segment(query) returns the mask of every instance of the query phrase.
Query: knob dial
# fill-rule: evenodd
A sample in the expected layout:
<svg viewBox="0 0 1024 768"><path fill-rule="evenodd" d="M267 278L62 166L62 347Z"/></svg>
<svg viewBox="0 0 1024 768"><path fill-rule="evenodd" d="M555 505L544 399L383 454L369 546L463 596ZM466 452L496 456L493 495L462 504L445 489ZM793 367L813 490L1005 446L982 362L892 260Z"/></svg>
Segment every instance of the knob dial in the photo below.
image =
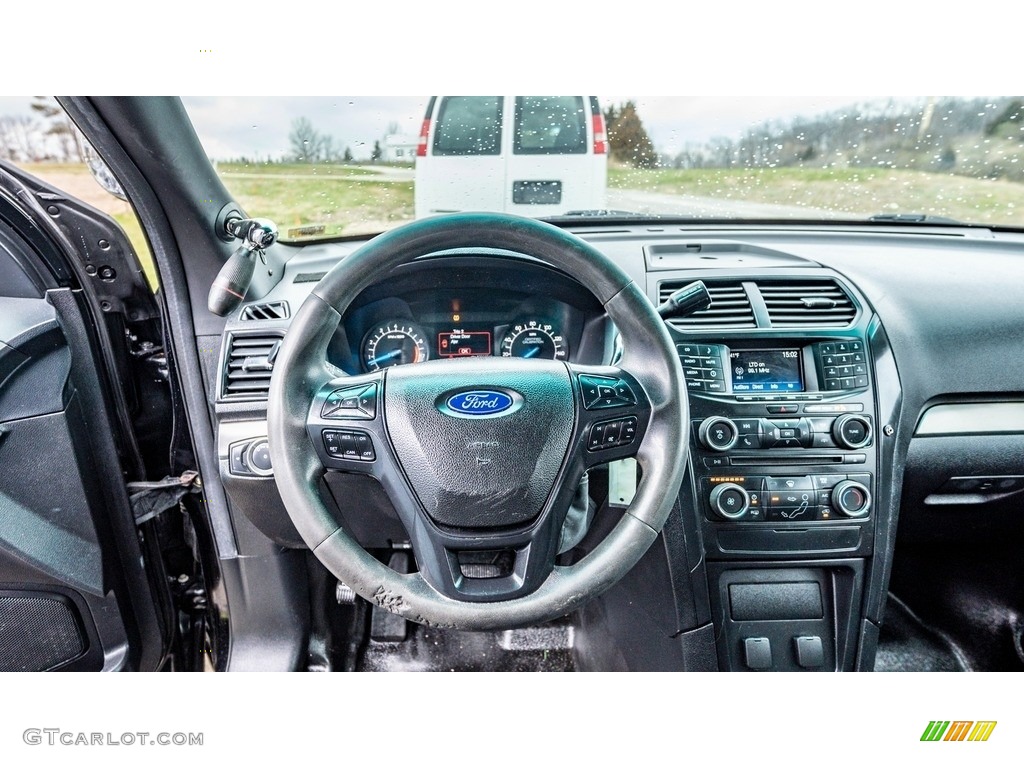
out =
<svg viewBox="0 0 1024 768"><path fill-rule="evenodd" d="M250 444L245 456L245 463L253 474L262 477L266 477L273 474L273 469L270 457L268 441L265 439L259 439Z"/></svg>
<svg viewBox="0 0 1024 768"><path fill-rule="evenodd" d="M749 509L750 503L749 495L745 489L734 483L722 483L713 488L710 495L710 503L714 512L727 519L734 520L743 517Z"/></svg>
<svg viewBox="0 0 1024 768"><path fill-rule="evenodd" d="M871 426L869 421L863 416L847 414L837 418L833 424L832 434L837 445L849 449L856 449L867 445L871 438Z"/></svg>
<svg viewBox="0 0 1024 768"><path fill-rule="evenodd" d="M698 438L703 445L712 450L722 452L729 450L736 444L738 437L738 430L734 422L728 418L715 416L705 419L701 424L698 431Z"/></svg>
<svg viewBox="0 0 1024 768"><path fill-rule="evenodd" d="M833 488L831 498L833 507L847 517L863 517L868 513L871 503L871 497L870 492L866 486L856 481L845 480L840 482Z"/></svg>

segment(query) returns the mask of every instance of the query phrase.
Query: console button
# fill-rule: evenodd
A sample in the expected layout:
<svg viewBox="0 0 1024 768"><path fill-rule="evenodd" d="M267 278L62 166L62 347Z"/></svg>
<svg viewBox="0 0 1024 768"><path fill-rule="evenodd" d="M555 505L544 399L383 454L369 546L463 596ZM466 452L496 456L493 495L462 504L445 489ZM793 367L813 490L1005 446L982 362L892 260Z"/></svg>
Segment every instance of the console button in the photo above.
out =
<svg viewBox="0 0 1024 768"><path fill-rule="evenodd" d="M846 480L836 485L832 491L831 506L837 511L849 517L862 517L868 513L871 501L870 493L865 485L851 480Z"/></svg>
<svg viewBox="0 0 1024 768"><path fill-rule="evenodd" d="M850 415L843 415L836 419L832 428L832 435L837 444L848 449L855 449L866 445L870 442L871 430L870 423L864 416Z"/></svg>
<svg viewBox="0 0 1024 768"><path fill-rule="evenodd" d="M822 474L811 476L814 485L819 489L828 489L832 488L837 484L847 479L847 475L835 474Z"/></svg>
<svg viewBox="0 0 1024 768"><path fill-rule="evenodd" d="M819 350L822 355L832 355L836 353L835 344L829 343L819 344Z"/></svg>
<svg viewBox="0 0 1024 768"><path fill-rule="evenodd" d="M770 640L766 637L751 637L744 640L744 648L745 662L747 667L752 670L763 670L772 668L772 656Z"/></svg>
<svg viewBox="0 0 1024 768"><path fill-rule="evenodd" d="M727 519L734 520L743 516L749 510L749 496L746 490L735 483L727 482L714 486L711 491L709 501L712 509L721 516Z"/></svg>
<svg viewBox="0 0 1024 768"><path fill-rule="evenodd" d="M747 418L745 419L739 419L735 422L739 435L757 435L759 431L759 419L755 418Z"/></svg>
<svg viewBox="0 0 1024 768"><path fill-rule="evenodd" d="M701 443L712 450L725 451L733 447L738 440L738 432L735 424L729 419L722 417L710 417L702 422L698 431L698 437Z"/></svg>
<svg viewBox="0 0 1024 768"><path fill-rule="evenodd" d="M797 477L768 477L766 480L766 488L769 492L776 491L793 491L812 490L813 486L811 477L805 476Z"/></svg>
<svg viewBox="0 0 1024 768"><path fill-rule="evenodd" d="M799 412L800 406L798 405L770 405L766 407L768 414L794 414Z"/></svg>
<svg viewBox="0 0 1024 768"><path fill-rule="evenodd" d="M794 639L798 664L802 667L808 669L815 669L824 666L824 655L822 641L819 636L801 636Z"/></svg>
<svg viewBox="0 0 1024 768"><path fill-rule="evenodd" d="M816 432L812 434L811 448L835 448L836 445L830 433L824 432Z"/></svg>
<svg viewBox="0 0 1024 768"><path fill-rule="evenodd" d="M688 391L705 391L705 382L698 378L686 378L686 382Z"/></svg>
<svg viewBox="0 0 1024 768"><path fill-rule="evenodd" d="M686 379L697 379L702 378L702 369L697 367L688 367L683 369L683 374Z"/></svg>
<svg viewBox="0 0 1024 768"><path fill-rule="evenodd" d="M725 385L723 381L719 380L712 381L705 381L705 391L712 392L725 392Z"/></svg>
<svg viewBox="0 0 1024 768"><path fill-rule="evenodd" d="M699 355L699 345L693 344L681 344L677 343L676 346L677 353L682 357L695 357Z"/></svg>
<svg viewBox="0 0 1024 768"><path fill-rule="evenodd" d="M747 449L759 449L761 446L760 439L757 434L740 434L737 440L736 447Z"/></svg>
<svg viewBox="0 0 1024 768"><path fill-rule="evenodd" d="M868 378L865 376L855 376L854 378L855 388L862 388L868 386Z"/></svg>
<svg viewBox="0 0 1024 768"><path fill-rule="evenodd" d="M772 447L775 448L798 448L802 447L801 441L795 437L793 438L783 438L776 440Z"/></svg>

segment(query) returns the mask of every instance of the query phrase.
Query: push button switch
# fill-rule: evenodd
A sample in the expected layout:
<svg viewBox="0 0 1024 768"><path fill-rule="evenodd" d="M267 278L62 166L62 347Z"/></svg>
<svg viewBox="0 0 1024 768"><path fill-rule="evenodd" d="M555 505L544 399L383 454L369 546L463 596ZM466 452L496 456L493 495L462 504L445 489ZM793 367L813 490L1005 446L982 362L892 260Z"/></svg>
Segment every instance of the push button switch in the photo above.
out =
<svg viewBox="0 0 1024 768"><path fill-rule="evenodd" d="M324 430L322 436L326 452L331 456L352 461L373 462L376 458L370 434L356 430Z"/></svg>
<svg viewBox="0 0 1024 768"><path fill-rule="evenodd" d="M321 413L322 418L371 420L375 417L377 389L377 383L371 383L334 390L325 400Z"/></svg>
<svg viewBox="0 0 1024 768"><path fill-rule="evenodd" d="M621 379L609 377L585 375L579 375L579 381L584 407L589 410L596 409L612 408L637 404L634 394L627 383Z"/></svg>
<svg viewBox="0 0 1024 768"><path fill-rule="evenodd" d="M803 636L794 638L795 645L798 664L802 667L808 669L815 669L824 666L824 655L822 641L820 637L816 636Z"/></svg>
<svg viewBox="0 0 1024 768"><path fill-rule="evenodd" d="M747 667L752 670L762 670L771 669L772 665L772 654L770 640L766 637L755 637L744 639L744 648L745 662Z"/></svg>

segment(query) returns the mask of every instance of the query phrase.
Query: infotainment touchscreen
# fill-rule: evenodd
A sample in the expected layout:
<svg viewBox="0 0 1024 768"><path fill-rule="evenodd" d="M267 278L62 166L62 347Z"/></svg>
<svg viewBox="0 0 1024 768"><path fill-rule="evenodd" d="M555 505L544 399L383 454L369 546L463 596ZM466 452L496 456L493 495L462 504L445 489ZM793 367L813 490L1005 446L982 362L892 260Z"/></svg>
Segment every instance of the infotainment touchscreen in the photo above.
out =
<svg viewBox="0 0 1024 768"><path fill-rule="evenodd" d="M773 349L769 350L740 350L731 352L730 359L733 391L737 393L744 392L802 392L804 388L801 366L800 351L795 349Z"/></svg>

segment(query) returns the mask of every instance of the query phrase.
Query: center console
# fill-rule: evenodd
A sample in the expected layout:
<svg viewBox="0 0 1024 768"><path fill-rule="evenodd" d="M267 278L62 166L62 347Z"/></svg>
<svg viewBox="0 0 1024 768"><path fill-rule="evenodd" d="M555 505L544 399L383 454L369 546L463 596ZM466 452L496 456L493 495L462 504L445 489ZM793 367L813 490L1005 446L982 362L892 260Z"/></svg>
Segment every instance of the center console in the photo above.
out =
<svg viewBox="0 0 1024 768"><path fill-rule="evenodd" d="M691 417L691 460L694 521L703 542L704 564L720 669L735 670L832 670L857 668L864 617L864 597L871 573L877 521L885 516L888 503L879 487L881 421L876 403L877 384L872 355L872 318L861 306L849 323L788 329L760 326L747 331L728 329L676 333L677 348L689 394ZM771 284L764 280L760 287L767 295Z"/></svg>

